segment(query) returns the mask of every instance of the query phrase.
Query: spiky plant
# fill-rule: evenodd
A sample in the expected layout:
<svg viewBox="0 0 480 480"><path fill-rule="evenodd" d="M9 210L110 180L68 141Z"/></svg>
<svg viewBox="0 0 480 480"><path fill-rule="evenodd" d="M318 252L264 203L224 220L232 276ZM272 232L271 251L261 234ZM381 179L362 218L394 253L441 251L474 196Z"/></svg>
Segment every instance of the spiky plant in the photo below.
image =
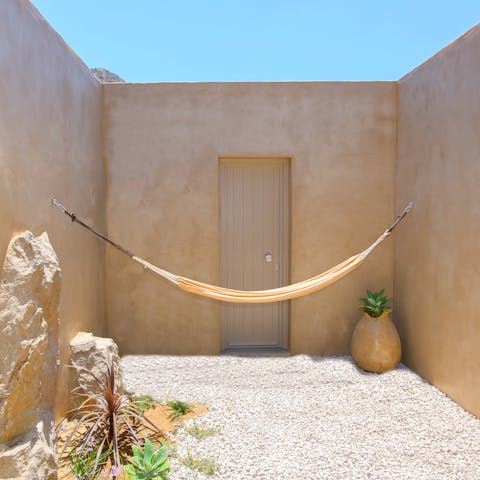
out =
<svg viewBox="0 0 480 480"><path fill-rule="evenodd" d="M143 450L133 445L134 456L130 458L130 464L124 468L128 475L128 480L167 480L167 474L170 470L169 462L167 457L168 451L167 445L163 445L156 450L148 439L147 439Z"/></svg>
<svg viewBox="0 0 480 480"><path fill-rule="evenodd" d="M192 405L186 402L178 400L170 400L172 401L167 401L167 405L171 410L170 418L174 420L192 411L193 407Z"/></svg>
<svg viewBox="0 0 480 480"><path fill-rule="evenodd" d="M83 402L70 413L76 423L65 444L60 458L68 458L72 452L81 452L93 447L97 453L97 458L101 458L105 451L109 453L110 464L118 466L128 462L128 458L132 453L132 445L142 445L145 437L161 437L162 433L157 426L144 417L129 395L124 394L117 388L115 370L111 357L107 355L105 375L100 379L90 372L95 390L93 394L76 393L83 398Z"/></svg>
<svg viewBox="0 0 480 480"><path fill-rule="evenodd" d="M370 317L376 318L380 317L383 313L391 311L392 309L390 305L388 305L393 299L384 295L385 289L383 289L377 292L372 292L367 289L367 297L360 298L361 302L363 303L360 308L363 311L367 313Z"/></svg>

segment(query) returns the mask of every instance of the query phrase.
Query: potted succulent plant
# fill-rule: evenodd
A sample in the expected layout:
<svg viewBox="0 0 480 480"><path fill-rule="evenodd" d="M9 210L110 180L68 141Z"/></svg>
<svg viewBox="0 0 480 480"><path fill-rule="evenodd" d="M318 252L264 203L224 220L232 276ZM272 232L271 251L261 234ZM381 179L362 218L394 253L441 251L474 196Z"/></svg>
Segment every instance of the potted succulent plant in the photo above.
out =
<svg viewBox="0 0 480 480"><path fill-rule="evenodd" d="M362 303L360 309L365 313L357 324L352 335L351 348L352 356L359 367L367 371L380 373L395 368L401 360L401 345L399 336L397 330L390 317L392 310L390 304L392 299L384 295L386 289L383 289L378 292L372 292L367 289L367 296L360 299Z"/></svg>

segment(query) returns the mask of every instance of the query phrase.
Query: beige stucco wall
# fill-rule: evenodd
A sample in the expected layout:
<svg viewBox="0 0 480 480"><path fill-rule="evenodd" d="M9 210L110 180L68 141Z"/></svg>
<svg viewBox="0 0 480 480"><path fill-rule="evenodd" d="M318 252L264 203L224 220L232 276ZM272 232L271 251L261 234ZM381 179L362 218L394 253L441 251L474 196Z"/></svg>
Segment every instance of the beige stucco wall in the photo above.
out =
<svg viewBox="0 0 480 480"><path fill-rule="evenodd" d="M100 226L104 226L104 176L101 149L102 138L101 125L101 86L59 36L26 0L0 0L0 257L3 261L8 243L14 233L28 228L37 235L46 230L58 255L63 274L60 311L60 359L62 366L68 359L68 341L79 330L88 330L99 333L104 333L104 246L74 225L49 205L49 198L54 195L81 213L89 221ZM61 368L57 406L60 412L63 410L67 385L67 368Z"/></svg>
<svg viewBox="0 0 480 480"><path fill-rule="evenodd" d="M478 377L480 366L480 247L480 27L479 25L399 81L397 184L396 204L398 208L408 200L415 200L416 206L411 217L397 233L395 261L395 279L396 315L404 345L404 358L407 364L473 413L480 416L480 384Z"/></svg>
<svg viewBox="0 0 480 480"><path fill-rule="evenodd" d="M115 84L105 86L105 150L107 165L107 226L109 234L139 255L173 272L215 284L219 282L219 220L218 163L221 156L286 156L292 159L292 183L291 280L296 281L321 272L369 245L393 218L396 132L396 84L392 82L307 82L294 83ZM182 292L146 272L117 251L107 247L106 264L108 334L115 338L123 353L218 353L220 346L220 315L218 303ZM329 354L348 354L351 332L358 317L358 299L366 288L393 288L393 242L390 238L360 270L325 291L291 302L290 343L292 353Z"/></svg>
<svg viewBox="0 0 480 480"><path fill-rule="evenodd" d="M114 336L124 353L219 353L220 344L220 313L218 303L183 293L149 274L110 247L105 255L103 245L48 206L52 194L79 212L90 223L104 230L140 255L172 271L212 283L219 283L219 227L218 158L224 156L290 156L292 174L291 282L297 281L322 271L367 246L411 199L417 204L415 210L396 232L396 237L383 244L361 269L325 291L291 302L290 345L291 353L348 354L352 328L359 315L356 301L366 288L395 288L395 318L401 334L406 363L473 413L480 416L480 387L476 377L480 365L478 315L480 211L477 207L480 188L480 25L397 82L312 82L288 83L120 84L101 87L85 66L27 0L0 0L0 255L3 259L11 235L25 229L48 232L63 269L60 340L61 364L68 362L68 341L80 329ZM57 412L64 411L68 370L61 368Z"/></svg>

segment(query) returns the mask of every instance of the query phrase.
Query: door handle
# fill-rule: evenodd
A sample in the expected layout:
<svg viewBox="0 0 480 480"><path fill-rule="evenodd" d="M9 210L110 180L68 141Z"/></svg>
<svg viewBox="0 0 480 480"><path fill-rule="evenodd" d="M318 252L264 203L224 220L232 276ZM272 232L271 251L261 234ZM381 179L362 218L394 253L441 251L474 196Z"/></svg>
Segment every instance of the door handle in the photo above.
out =
<svg viewBox="0 0 480 480"><path fill-rule="evenodd" d="M264 255L265 262L270 263L272 262L273 258L272 253L270 252L266 252Z"/></svg>

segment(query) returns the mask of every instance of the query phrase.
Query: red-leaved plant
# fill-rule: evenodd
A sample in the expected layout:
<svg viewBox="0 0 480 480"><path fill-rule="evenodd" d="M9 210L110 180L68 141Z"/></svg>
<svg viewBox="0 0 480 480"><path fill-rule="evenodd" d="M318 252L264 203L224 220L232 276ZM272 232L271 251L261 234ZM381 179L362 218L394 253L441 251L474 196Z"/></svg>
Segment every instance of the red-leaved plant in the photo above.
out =
<svg viewBox="0 0 480 480"><path fill-rule="evenodd" d="M70 412L70 416L76 423L73 429L67 438L63 449L59 457L64 460L71 458L72 454L95 450L97 461L94 466L93 476L97 473L100 461L107 453L109 462L113 466L118 466L128 463L128 458L132 453L132 445L142 446L145 438L162 437L162 433L157 426L147 419L137 407L129 395L124 394L117 388L114 364L110 356L106 357L106 370L103 378L98 378L90 372L96 392L87 394L74 392L82 397L82 403Z"/></svg>

